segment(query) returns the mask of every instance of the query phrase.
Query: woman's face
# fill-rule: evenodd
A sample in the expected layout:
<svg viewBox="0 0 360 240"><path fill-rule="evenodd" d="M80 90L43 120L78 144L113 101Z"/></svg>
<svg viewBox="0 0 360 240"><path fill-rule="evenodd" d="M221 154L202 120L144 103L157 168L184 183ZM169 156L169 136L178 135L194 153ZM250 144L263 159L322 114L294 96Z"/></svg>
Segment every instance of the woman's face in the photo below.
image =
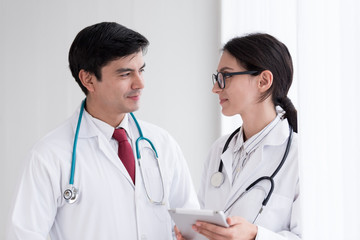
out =
<svg viewBox="0 0 360 240"><path fill-rule="evenodd" d="M258 102L259 98L259 92L257 86L257 76L247 75L236 75L230 76L225 79L225 88L223 89L220 88L216 82L213 87L212 91L219 95L220 104L222 107L222 113L226 116L232 116L238 114L242 115L250 111L252 107ZM220 59L218 66L217 71L223 73L227 73L247 71L244 67L239 64L235 57L226 51L224 51Z"/></svg>

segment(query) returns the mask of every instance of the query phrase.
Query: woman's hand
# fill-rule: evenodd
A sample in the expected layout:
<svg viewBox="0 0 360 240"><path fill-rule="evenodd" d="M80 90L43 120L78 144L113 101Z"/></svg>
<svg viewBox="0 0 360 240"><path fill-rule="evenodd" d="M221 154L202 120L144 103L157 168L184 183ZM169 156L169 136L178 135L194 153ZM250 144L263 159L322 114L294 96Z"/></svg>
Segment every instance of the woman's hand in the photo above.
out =
<svg viewBox="0 0 360 240"><path fill-rule="evenodd" d="M177 240L185 240L185 237L184 239L180 232L178 228L176 227L178 226L174 226L175 235Z"/></svg>
<svg viewBox="0 0 360 240"><path fill-rule="evenodd" d="M227 222L230 226L228 228L222 227L212 224L205 222L197 222L193 227L194 230L211 240L254 240L257 234L257 226L248 222L242 217L235 216L227 218ZM180 240L183 238L178 238L176 239Z"/></svg>

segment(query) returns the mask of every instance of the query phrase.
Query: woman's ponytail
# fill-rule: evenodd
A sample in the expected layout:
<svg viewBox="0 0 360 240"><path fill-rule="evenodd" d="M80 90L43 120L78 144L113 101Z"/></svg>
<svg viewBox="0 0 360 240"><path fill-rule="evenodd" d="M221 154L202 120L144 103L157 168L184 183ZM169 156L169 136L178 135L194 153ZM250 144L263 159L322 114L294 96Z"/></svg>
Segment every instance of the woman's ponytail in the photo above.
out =
<svg viewBox="0 0 360 240"><path fill-rule="evenodd" d="M275 104L276 105L278 105L283 108L283 110L287 113L285 113L284 117L287 118L290 125L293 129L294 132L297 132L297 111L294 106L290 99L286 96L285 97L279 98L276 99Z"/></svg>

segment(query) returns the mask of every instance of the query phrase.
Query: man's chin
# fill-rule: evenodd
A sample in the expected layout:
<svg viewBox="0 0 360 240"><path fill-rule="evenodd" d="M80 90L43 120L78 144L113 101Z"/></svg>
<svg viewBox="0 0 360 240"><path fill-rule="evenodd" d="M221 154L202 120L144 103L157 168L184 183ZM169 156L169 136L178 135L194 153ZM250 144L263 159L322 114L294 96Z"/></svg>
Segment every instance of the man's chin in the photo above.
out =
<svg viewBox="0 0 360 240"><path fill-rule="evenodd" d="M136 112L139 108L138 104L137 106L135 106L129 109L128 111L129 113L132 112Z"/></svg>

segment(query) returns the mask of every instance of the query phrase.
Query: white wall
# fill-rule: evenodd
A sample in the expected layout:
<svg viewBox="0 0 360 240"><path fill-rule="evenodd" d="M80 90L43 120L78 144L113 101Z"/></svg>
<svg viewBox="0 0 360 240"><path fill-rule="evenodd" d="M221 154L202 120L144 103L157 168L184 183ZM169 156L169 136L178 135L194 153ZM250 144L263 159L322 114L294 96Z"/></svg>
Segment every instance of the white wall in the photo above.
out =
<svg viewBox="0 0 360 240"><path fill-rule="evenodd" d="M132 0L51 1L45 0L1 0L0 5L0 110L0 181L2 194L0 212L0 239L4 238L6 219L14 193L14 189L20 174L25 155L36 141L71 115L84 96L73 79L68 68L67 56L69 47L77 32L89 25L102 21L116 21L145 35L151 42L146 58L146 86L143 95L141 109L136 115L140 118L156 124L168 130L178 141L188 161L196 188L198 189L203 162L211 143L219 136L219 109L216 96L211 93L211 74L216 68L220 46L219 25L219 3L215 0L180 0L176 1L158 0L147 1Z"/></svg>

